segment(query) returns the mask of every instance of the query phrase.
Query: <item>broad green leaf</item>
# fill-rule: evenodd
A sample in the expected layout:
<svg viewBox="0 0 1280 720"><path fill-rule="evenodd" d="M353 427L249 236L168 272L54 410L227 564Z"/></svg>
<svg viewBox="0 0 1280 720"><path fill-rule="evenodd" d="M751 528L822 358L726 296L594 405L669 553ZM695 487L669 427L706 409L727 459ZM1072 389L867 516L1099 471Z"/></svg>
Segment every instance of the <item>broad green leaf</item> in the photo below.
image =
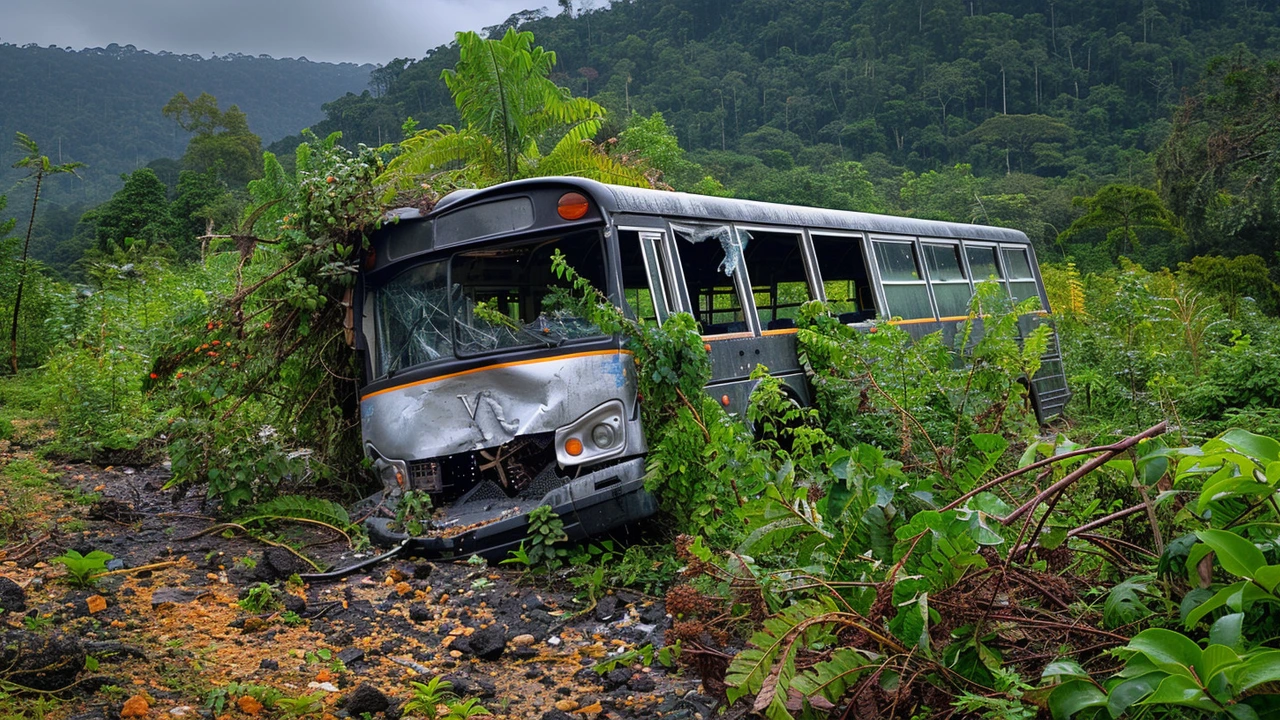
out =
<svg viewBox="0 0 1280 720"><path fill-rule="evenodd" d="M1232 613L1223 616L1213 623L1210 629L1209 638L1211 643L1238 649L1242 643L1242 632L1244 613Z"/></svg>
<svg viewBox="0 0 1280 720"><path fill-rule="evenodd" d="M1275 597L1249 581L1240 581L1221 590L1212 598L1189 613L1186 618L1186 626L1191 627L1208 613L1224 606L1229 608L1234 612L1243 612L1255 602L1264 599Z"/></svg>
<svg viewBox="0 0 1280 720"><path fill-rule="evenodd" d="M1217 440L1246 455L1263 461L1267 463L1280 460L1280 441L1237 428L1226 431ZM1206 443L1207 450L1211 443Z"/></svg>
<svg viewBox="0 0 1280 720"><path fill-rule="evenodd" d="M1069 658L1059 658L1046 665L1041 675L1042 680L1054 677L1073 678L1088 678L1089 675L1076 660Z"/></svg>
<svg viewBox="0 0 1280 720"><path fill-rule="evenodd" d="M1275 594L1278 585L1280 587L1280 565L1268 565L1258 569L1252 579L1269 591Z"/></svg>
<svg viewBox="0 0 1280 720"><path fill-rule="evenodd" d="M1212 590L1204 588L1195 588L1188 592L1183 598L1180 604L1180 618L1186 623L1187 618L1196 608L1212 599L1216 595Z"/></svg>
<svg viewBox="0 0 1280 720"><path fill-rule="evenodd" d="M1241 659L1234 650L1224 645L1210 644L1202 653L1201 665L1195 669L1202 682L1206 683L1216 675L1240 663Z"/></svg>
<svg viewBox="0 0 1280 720"><path fill-rule="evenodd" d="M1100 707L1106 705L1107 697L1098 686L1091 681L1082 679L1074 679L1058 685L1049 696L1048 703L1054 718L1067 719L1071 717L1081 710L1091 707Z"/></svg>
<svg viewBox="0 0 1280 720"><path fill-rule="evenodd" d="M1068 539L1068 529L1061 527L1051 527L1045 529L1041 534L1038 540L1039 546L1046 550L1053 550L1061 546Z"/></svg>
<svg viewBox="0 0 1280 720"><path fill-rule="evenodd" d="M1142 601L1140 595L1146 593L1147 587L1153 576L1148 575L1140 575L1126 580L1114 586L1109 592L1103 608L1103 625L1108 628L1116 628L1149 616L1153 613Z"/></svg>
<svg viewBox="0 0 1280 720"><path fill-rule="evenodd" d="M1260 720L1259 716L1255 710L1249 705L1243 703L1227 706L1227 712L1233 720Z"/></svg>
<svg viewBox="0 0 1280 720"><path fill-rule="evenodd" d="M1128 679L1113 687L1108 695L1107 704L1108 711L1113 718L1118 718L1132 705L1153 692L1168 674L1158 671L1145 673Z"/></svg>
<svg viewBox="0 0 1280 720"><path fill-rule="evenodd" d="M1189 706L1207 710L1217 710L1218 706L1196 683L1192 678L1174 674L1165 678L1152 694L1137 704L1146 705L1169 704Z"/></svg>
<svg viewBox="0 0 1280 720"><path fill-rule="evenodd" d="M1214 550L1222 567L1230 573L1238 577L1252 578L1258 568L1265 566L1266 562L1262 553L1253 543L1234 533L1221 530L1206 530L1197 532L1197 536Z"/></svg>
<svg viewBox="0 0 1280 720"><path fill-rule="evenodd" d="M1161 628L1150 628L1133 637L1127 647L1143 654L1160 669L1172 674L1188 678L1193 677L1189 667L1200 665L1202 652L1199 646L1192 640L1181 633Z"/></svg>
<svg viewBox="0 0 1280 720"><path fill-rule="evenodd" d="M1265 683L1280 681L1280 650L1266 650L1248 658L1245 663L1235 668L1231 675L1232 685L1239 694Z"/></svg>

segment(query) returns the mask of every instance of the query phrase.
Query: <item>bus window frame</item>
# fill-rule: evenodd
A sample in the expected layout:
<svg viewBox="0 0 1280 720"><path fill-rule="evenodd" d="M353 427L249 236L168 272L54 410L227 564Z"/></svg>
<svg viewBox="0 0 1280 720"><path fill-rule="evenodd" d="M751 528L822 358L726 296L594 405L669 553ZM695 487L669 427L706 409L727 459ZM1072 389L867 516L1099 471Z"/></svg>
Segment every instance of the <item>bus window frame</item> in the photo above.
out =
<svg viewBox="0 0 1280 720"><path fill-rule="evenodd" d="M996 258L996 266L999 273L997 280L1005 289L1008 295L1008 288L1007 273L1004 265L999 243L990 241L982 241L962 240L962 256L966 272L969 277L972 288L976 293L977 283L987 281L988 277L977 278L971 269L967 249L971 247L975 247L993 250Z"/></svg>
<svg viewBox="0 0 1280 720"><path fill-rule="evenodd" d="M741 238L738 234L738 227L731 222L667 220L667 247L672 260L668 272L679 276L679 288L683 310L698 320L699 314L693 303L685 279L684 265L678 242L679 227L707 228L714 227L728 227L741 252ZM761 336L761 330L751 289L749 274L744 260L740 258L731 276L737 294L747 330L743 332L702 335L709 340L750 335L757 337Z"/></svg>
<svg viewBox="0 0 1280 720"><path fill-rule="evenodd" d="M801 256L811 301L820 299L825 302L825 296L822 292L821 282L817 280L816 265L813 248L809 238L809 229L804 227L738 224L734 223L735 232L753 232L794 235L798 238L801 251ZM753 286L748 285L748 293L752 299L752 312L757 319L758 333L764 333L764 325L759 322L759 309L755 307L754 292L749 289ZM776 286L770 289L776 304ZM745 256L741 265L746 265ZM741 242L740 235L737 241Z"/></svg>
<svg viewBox="0 0 1280 720"><path fill-rule="evenodd" d="M654 302L654 308L656 321L660 328L672 314L681 311L678 307L669 276L671 265L665 246L667 233L666 229L650 226L626 225L613 225L614 237L619 246L617 256L621 260L621 232L636 232L644 267L644 271L652 298L655 293L654 275L651 273L650 260L657 261L660 273L658 277L657 292L661 293L666 308L660 310ZM625 289L621 287L621 269L620 265L614 270L618 274L619 290L623 292L622 299L624 304L628 303L625 297ZM655 253L651 259L650 253Z"/></svg>
<svg viewBox="0 0 1280 720"><path fill-rule="evenodd" d="M940 317L932 290L928 271L924 261L919 237L876 234L868 234L867 245L871 252L867 263L873 268L877 295L880 305L877 310L880 315L891 318L898 317L904 323L938 322ZM879 259L875 254L877 242L893 244L905 244L912 248L913 259L921 276L921 280L905 281L884 281L880 270ZM916 286L923 285L931 313L929 317L908 318L893 314L885 289L887 284L907 286Z"/></svg>
<svg viewBox="0 0 1280 720"><path fill-rule="evenodd" d="M875 299L875 310L878 316L884 305L884 301L879 283L878 269L875 265L874 258L869 255L870 245L866 233L823 229L805 229L808 252L812 257L811 263L814 270L814 276L819 292L819 298L824 304L829 301L824 289L826 280L821 273L821 266L816 256L816 247L813 243L813 234L826 238L839 238L856 240L862 252L863 269ZM855 298L861 312L862 308L862 298Z"/></svg>
<svg viewBox="0 0 1280 720"><path fill-rule="evenodd" d="M963 316L943 316L934 291L934 284L951 285L966 284L971 298L974 291L974 283L972 275L969 269L963 239L948 239L929 237L919 237L918 242L923 269L928 278L929 290L936 316L940 322L966 318L967 314ZM928 266L924 250L927 245L952 248L956 250L960 266L960 271L964 276L962 280L937 280L933 278Z"/></svg>
<svg viewBox="0 0 1280 720"><path fill-rule="evenodd" d="M1046 292L1044 288L1042 279L1039 275L1038 266L1030 245L1011 243L999 243L997 253L1004 272L1003 282L1010 299L1016 304L1021 301L1016 298L1011 290L1014 282L1023 284L1030 283L1034 285L1036 290L1036 297L1040 299L1042 307L1047 307ZM1029 277L1012 278L1005 257L1005 252L1009 250L1015 250L1023 253L1028 265Z"/></svg>

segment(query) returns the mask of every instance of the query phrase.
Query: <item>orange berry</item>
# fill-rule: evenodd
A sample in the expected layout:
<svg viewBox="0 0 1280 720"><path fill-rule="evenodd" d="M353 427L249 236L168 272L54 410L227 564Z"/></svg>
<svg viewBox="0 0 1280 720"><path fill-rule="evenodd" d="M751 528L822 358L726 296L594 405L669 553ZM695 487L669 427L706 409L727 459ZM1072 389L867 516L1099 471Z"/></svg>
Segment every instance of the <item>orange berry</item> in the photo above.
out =
<svg viewBox="0 0 1280 720"><path fill-rule="evenodd" d="M153 372L148 376L153 380L158 379L158 374Z"/></svg>

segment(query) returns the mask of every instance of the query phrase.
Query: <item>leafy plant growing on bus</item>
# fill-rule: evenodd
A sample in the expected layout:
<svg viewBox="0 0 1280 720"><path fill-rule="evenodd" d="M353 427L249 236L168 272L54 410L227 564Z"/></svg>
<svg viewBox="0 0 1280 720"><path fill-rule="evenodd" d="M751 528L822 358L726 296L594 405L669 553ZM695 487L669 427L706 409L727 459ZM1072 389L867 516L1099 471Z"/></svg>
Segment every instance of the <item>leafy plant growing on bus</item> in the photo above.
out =
<svg viewBox="0 0 1280 720"><path fill-rule="evenodd" d="M557 251L552 257L552 267L559 278L569 281L573 292L562 292L555 301L598 326L606 334L622 334L626 339L637 369L642 421L649 446L646 487L655 493L665 510L698 532L711 532L738 507L763 488L766 462L764 454L754 446L749 431L729 416L720 403L707 395L704 388L711 376L711 366L695 319L685 312L670 316L661 326L634 320L613 304L608 297L568 265L566 258Z"/></svg>
<svg viewBox="0 0 1280 720"><path fill-rule="evenodd" d="M427 491L413 490L406 490L396 504L394 523L395 528L416 536L424 534L433 509L433 503L430 495Z"/></svg>
<svg viewBox="0 0 1280 720"><path fill-rule="evenodd" d="M953 347L948 347L939 331L916 340L898 326L882 324L865 333L841 323L820 303L808 303L802 309L798 339L802 362L809 368L819 410L830 433L847 447L863 442L896 449L899 459L926 465L947 479L957 470L955 449L965 441L982 443L981 435L1026 432L1035 420L1027 405L1025 378L1036 374L1052 329L1047 325L1039 326L1024 338L1019 337L1018 319L1039 309L1037 297L1012 305L1001 284L980 282L970 303L970 313L956 333Z"/></svg>

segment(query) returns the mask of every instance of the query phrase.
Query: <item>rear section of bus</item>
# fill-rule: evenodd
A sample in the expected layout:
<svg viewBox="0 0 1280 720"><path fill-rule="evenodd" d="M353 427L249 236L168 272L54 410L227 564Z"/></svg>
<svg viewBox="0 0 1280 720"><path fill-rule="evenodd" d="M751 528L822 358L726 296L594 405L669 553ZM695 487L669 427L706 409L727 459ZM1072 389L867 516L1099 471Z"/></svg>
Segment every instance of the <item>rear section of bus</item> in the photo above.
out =
<svg viewBox="0 0 1280 720"><path fill-rule="evenodd" d="M359 344L365 352L367 382L361 393L361 423L364 448L384 488L369 501L371 536L383 546L408 541L411 550L423 556L452 557L480 554L492 559L504 557L526 537L529 510L547 504L562 520L571 539L579 539L654 514L657 503L643 488L645 443L640 427L635 367L618 337L603 334L588 318L551 262L557 252L596 288L618 296L617 241L609 230L607 213L584 188L552 181L505 185L494 191L454 193L428 214L404 210L378 234L358 287ZM418 512L413 524L395 518L407 496ZM422 509L427 497L434 511Z"/></svg>

